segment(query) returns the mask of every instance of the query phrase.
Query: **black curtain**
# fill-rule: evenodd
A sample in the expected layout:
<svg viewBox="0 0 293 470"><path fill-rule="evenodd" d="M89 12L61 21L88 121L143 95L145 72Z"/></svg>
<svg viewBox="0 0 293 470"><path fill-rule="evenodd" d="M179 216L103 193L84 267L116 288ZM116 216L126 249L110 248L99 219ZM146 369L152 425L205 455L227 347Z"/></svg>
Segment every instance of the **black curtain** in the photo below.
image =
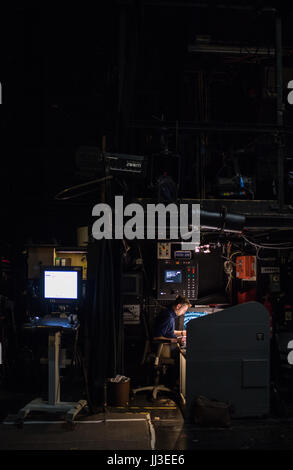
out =
<svg viewBox="0 0 293 470"><path fill-rule="evenodd" d="M99 405L103 403L105 379L124 373L124 345L121 294L122 260L123 246L121 240L109 240L103 239L92 243L88 247L88 273L87 294L88 298L85 329L86 335L86 350L88 385L88 391L92 405Z"/></svg>

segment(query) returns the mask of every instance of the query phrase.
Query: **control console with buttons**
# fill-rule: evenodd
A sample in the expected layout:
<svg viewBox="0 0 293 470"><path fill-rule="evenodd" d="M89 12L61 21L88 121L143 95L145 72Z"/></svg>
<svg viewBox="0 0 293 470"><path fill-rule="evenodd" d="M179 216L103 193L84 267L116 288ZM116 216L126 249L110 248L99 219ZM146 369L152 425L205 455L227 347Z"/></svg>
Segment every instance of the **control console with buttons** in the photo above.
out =
<svg viewBox="0 0 293 470"><path fill-rule="evenodd" d="M185 296L190 300L196 300L198 297L198 263L191 259L158 259L158 271L157 300L173 300L179 295Z"/></svg>

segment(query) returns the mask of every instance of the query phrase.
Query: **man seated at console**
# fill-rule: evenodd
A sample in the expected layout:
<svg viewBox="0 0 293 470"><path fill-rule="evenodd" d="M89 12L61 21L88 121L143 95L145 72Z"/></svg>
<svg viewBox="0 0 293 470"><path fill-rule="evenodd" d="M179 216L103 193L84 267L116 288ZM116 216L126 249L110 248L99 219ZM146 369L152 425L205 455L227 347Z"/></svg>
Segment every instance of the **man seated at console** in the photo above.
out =
<svg viewBox="0 0 293 470"><path fill-rule="evenodd" d="M171 303L169 307L163 310L158 316L154 324L153 331L153 340L160 340L165 339L171 342L179 342L180 344L184 344L186 340L186 330L175 330L175 322L176 318L181 316L185 314L185 313L191 305L189 301L186 297L181 296L177 296L175 300Z"/></svg>
<svg viewBox="0 0 293 470"><path fill-rule="evenodd" d="M185 314L185 313L191 305L186 297L181 296L177 296L175 300L171 303L169 307L164 309L156 318L153 329L153 340L164 340L164 342L172 344L166 345L161 354L161 358L170 358L174 361L173 366L169 368L166 375L166 379L169 384L175 391L179 383L179 350L177 346L178 342L181 346L185 346L186 342L186 330L175 330L175 324L176 318L177 318Z"/></svg>

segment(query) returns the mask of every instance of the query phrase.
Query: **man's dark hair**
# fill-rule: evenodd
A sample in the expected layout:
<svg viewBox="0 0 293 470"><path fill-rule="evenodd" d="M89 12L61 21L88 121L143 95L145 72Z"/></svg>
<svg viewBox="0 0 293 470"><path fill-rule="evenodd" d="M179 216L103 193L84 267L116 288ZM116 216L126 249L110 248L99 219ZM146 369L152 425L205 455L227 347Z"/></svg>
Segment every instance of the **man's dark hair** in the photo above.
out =
<svg viewBox="0 0 293 470"><path fill-rule="evenodd" d="M173 301L171 305L173 306L177 306L178 304L187 305L191 306L191 305L188 298L180 295L178 295L174 301Z"/></svg>

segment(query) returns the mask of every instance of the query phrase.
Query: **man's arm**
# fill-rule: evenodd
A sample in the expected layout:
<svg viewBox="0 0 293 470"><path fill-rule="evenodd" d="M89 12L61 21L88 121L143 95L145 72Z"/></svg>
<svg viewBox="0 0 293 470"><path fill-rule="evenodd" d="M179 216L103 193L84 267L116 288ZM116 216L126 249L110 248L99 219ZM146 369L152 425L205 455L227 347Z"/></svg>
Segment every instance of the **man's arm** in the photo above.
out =
<svg viewBox="0 0 293 470"><path fill-rule="evenodd" d="M168 337L161 336L157 337L153 337L153 341L159 340L160 341L165 341L167 343L172 343L177 342L177 337L175 338L171 337L173 338Z"/></svg>
<svg viewBox="0 0 293 470"><path fill-rule="evenodd" d="M174 334L177 336L182 337L182 336L186 336L186 330L174 330Z"/></svg>

